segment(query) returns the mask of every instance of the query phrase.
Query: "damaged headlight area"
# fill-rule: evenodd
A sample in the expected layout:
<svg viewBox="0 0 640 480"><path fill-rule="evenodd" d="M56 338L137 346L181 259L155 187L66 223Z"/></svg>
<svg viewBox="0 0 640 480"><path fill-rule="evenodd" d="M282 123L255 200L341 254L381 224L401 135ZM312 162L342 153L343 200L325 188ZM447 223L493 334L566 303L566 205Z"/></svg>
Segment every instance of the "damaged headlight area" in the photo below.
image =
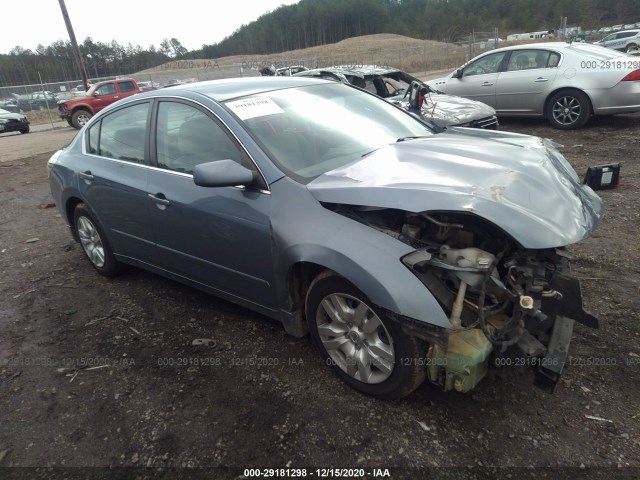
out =
<svg viewBox="0 0 640 480"><path fill-rule="evenodd" d="M567 360L574 321L598 329L598 320L583 309L580 282L571 275L570 254L563 248L535 250L523 248L497 227L472 214L441 212L412 213L390 209L334 205L334 211L366 224L414 247L415 251L400 259L421 281L436 299L450 320L451 329L439 335L429 335L430 344L426 361L429 379L446 390L469 391L486 375L490 366L513 365L531 365L535 370L536 384L552 391L563 371Z"/></svg>

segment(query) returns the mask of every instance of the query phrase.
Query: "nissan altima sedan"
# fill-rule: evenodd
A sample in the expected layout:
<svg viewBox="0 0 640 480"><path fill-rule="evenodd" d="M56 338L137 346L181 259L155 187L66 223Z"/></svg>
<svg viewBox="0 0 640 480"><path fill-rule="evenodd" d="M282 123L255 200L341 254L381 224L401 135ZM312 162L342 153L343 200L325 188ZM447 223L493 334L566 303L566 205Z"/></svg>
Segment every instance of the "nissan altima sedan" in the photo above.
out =
<svg viewBox="0 0 640 480"><path fill-rule="evenodd" d="M125 265L137 266L203 290L281 321L287 333L301 337L308 333L328 364L340 378L361 392L385 399L407 395L427 379L445 389L466 392L474 388L499 359L511 352L534 367L539 384L552 388L564 370L574 321L596 328L599 320L583 310L579 281L571 275L567 246L588 238L604 214L600 198L584 184L551 141L525 135L467 128L453 128L437 134L420 118L373 95L348 85L309 78L261 77L212 81L147 92L117 102L92 118L68 146L54 154L48 162L50 189L57 206L96 272L106 276L117 275Z"/></svg>
<svg viewBox="0 0 640 480"><path fill-rule="evenodd" d="M554 128L570 130L582 127L592 115L607 115L640 112L640 59L600 46L581 43L570 43L552 42L512 46L493 50L473 59L446 77L429 81L429 85L437 90L483 102L495 108L498 116L545 117Z"/></svg>

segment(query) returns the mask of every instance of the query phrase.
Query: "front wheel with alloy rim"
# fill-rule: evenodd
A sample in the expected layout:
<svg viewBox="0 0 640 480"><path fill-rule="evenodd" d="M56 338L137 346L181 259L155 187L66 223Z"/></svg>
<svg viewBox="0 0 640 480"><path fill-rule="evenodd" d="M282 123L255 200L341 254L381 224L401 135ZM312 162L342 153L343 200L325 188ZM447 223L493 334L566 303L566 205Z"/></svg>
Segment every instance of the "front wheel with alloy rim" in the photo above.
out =
<svg viewBox="0 0 640 480"><path fill-rule="evenodd" d="M554 128L566 130L576 129L582 127L588 120L591 113L591 109L589 100L585 94L576 90L568 90L558 92L551 97L547 103L546 113L546 117L549 122Z"/></svg>
<svg viewBox="0 0 640 480"><path fill-rule="evenodd" d="M362 292L342 277L335 275L319 276L311 285L306 299L306 315L311 338L335 373L356 390L379 398L388 399L402 398L412 392L424 381L426 374L424 361L428 346L423 341L402 332L399 325L387 318L383 311L372 303Z"/></svg>
<svg viewBox="0 0 640 480"><path fill-rule="evenodd" d="M73 113L71 119L71 123L73 127L77 129L81 129L91 118L93 116L89 111L85 110L78 110Z"/></svg>
<svg viewBox="0 0 640 480"><path fill-rule="evenodd" d="M101 227L85 204L81 203L75 207L74 214L74 227L76 235L82 247L84 252L94 268L101 274L108 277L116 275L122 270L122 266L115 258Z"/></svg>

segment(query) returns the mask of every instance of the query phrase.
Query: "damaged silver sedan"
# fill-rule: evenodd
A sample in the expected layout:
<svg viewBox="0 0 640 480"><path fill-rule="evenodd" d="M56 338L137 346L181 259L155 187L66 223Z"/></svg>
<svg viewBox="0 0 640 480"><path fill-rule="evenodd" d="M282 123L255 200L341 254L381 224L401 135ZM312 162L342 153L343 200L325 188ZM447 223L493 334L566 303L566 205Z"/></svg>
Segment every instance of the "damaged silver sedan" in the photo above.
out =
<svg viewBox="0 0 640 480"><path fill-rule="evenodd" d="M53 155L49 162L51 192L57 205L96 271L113 276L126 264L138 266L214 294L281 321L287 332L298 337L309 334L330 367L346 382L359 391L382 398L397 398L408 394L427 379L446 390L469 391L481 381L496 358L513 352L529 360L541 385L555 386L565 366L574 321L596 328L598 320L583 310L579 283L570 273L570 255L565 248L590 236L604 214L600 198L584 184L550 141L518 134L459 128L436 134L426 122L377 97L347 85L313 79L267 77L212 81L149 92L118 102L90 120L69 146Z"/></svg>

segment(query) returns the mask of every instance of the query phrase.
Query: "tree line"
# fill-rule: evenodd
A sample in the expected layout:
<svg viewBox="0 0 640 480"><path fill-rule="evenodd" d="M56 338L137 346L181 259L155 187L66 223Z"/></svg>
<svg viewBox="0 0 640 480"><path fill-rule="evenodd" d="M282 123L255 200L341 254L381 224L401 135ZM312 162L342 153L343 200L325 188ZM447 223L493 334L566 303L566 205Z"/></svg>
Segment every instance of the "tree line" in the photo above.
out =
<svg viewBox="0 0 640 480"><path fill-rule="evenodd" d="M188 52L176 38L164 39L158 48L152 45L145 49L138 45L134 47L130 42L125 47L114 40L109 43L96 41L88 37L78 46L89 78L98 78L131 73L160 65L172 59L185 57ZM0 86L31 84L38 84L41 77L44 82L51 82L80 79L81 75L75 63L70 41L58 40L47 46L38 45L35 51L16 46L9 53L0 55Z"/></svg>
<svg viewBox="0 0 640 480"><path fill-rule="evenodd" d="M456 41L466 38L471 31L493 31L495 27L501 32L526 32L559 28L561 17L568 17L569 25L579 25L586 29L614 24L640 21L640 0L346 0L301 0L298 4L283 6L238 29L230 36L215 44L203 46L201 50L189 52L196 58L216 58L229 55L252 54L268 54L338 42L349 37L380 33L394 33L416 38L443 41Z"/></svg>
<svg viewBox="0 0 640 480"><path fill-rule="evenodd" d="M443 41L455 41L463 39L472 31L492 31L497 27L502 37L510 32L525 32L558 28L561 17L568 17L569 25L580 25L584 29L640 21L640 0L302 0L296 4L280 7L239 28L232 34L215 44L205 45L200 49L187 51L176 38L166 39L157 47L124 46L115 41L105 43L86 38L80 46L89 77L97 77L131 73L154 67L176 58L219 58L232 55L269 54L333 43L352 37L380 33L393 33L416 38ZM35 52L17 46L8 54L0 55L0 86L30 83L37 83L39 71L44 81L59 81L81 77L75 66L69 41L59 40L46 47L39 45Z"/></svg>

